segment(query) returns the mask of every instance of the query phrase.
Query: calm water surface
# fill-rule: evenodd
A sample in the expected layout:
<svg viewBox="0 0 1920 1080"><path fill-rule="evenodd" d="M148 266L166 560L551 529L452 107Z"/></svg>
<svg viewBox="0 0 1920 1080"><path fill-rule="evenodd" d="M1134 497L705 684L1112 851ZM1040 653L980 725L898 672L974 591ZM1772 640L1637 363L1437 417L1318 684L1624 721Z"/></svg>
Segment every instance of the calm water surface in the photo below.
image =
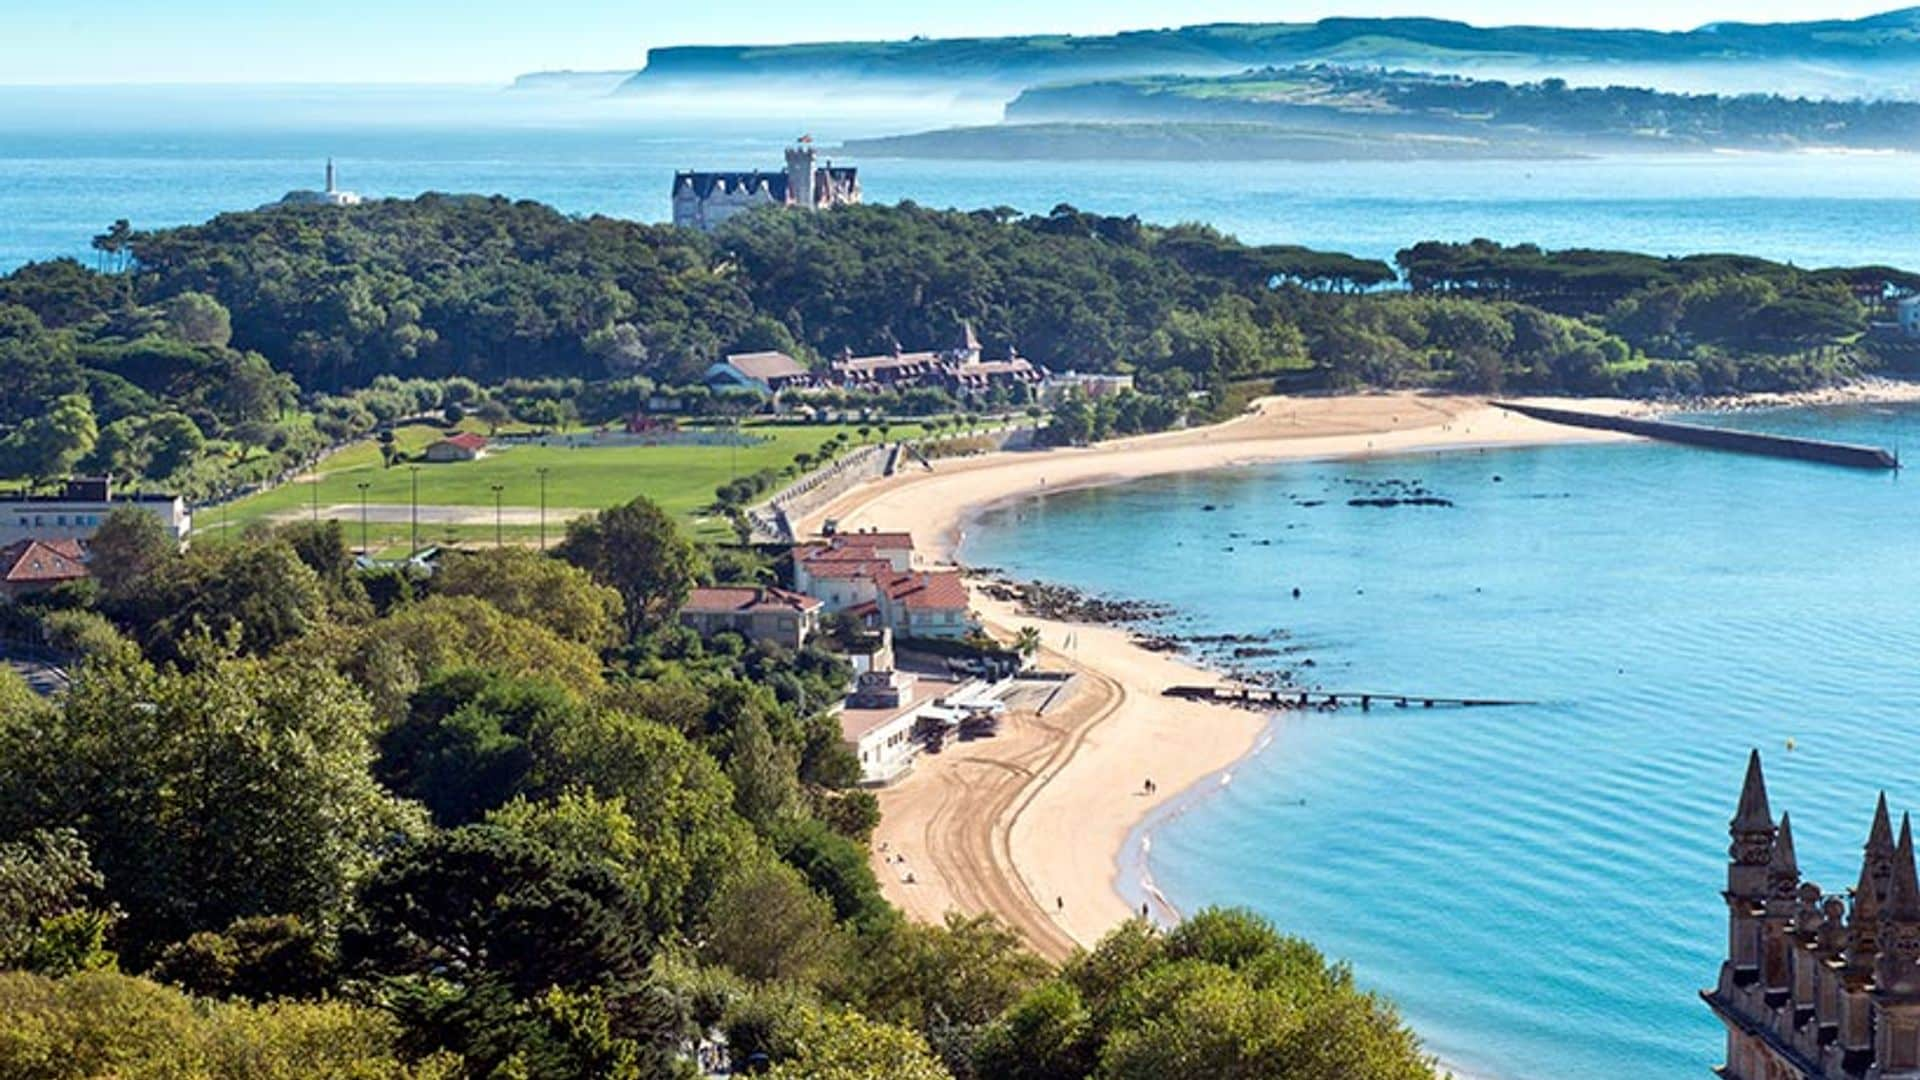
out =
<svg viewBox="0 0 1920 1080"><path fill-rule="evenodd" d="M33 258L87 254L87 239L117 217L147 228L201 221L221 211L252 208L298 187L318 187L325 156L338 158L343 185L368 195L409 196L429 190L494 194L544 201L572 213L602 213L650 221L670 217L668 190L674 169L775 167L782 144L805 131L827 147L844 138L991 120L980 108L812 110L803 103L731 103L723 118L699 101L667 103L556 98L482 87L0 88L0 272ZM1531 241L1553 246L1606 246L1669 254L1732 250L1814 265L1879 263L1920 267L1920 171L1911 155L1696 156L1543 163L990 163L858 160L868 200L971 208L1001 206L1042 213L1061 203L1161 222L1204 221L1254 242L1290 243L1384 258L1421 239Z"/></svg>
<svg viewBox="0 0 1920 1080"><path fill-rule="evenodd" d="M1832 889L1853 881L1876 790L1885 786L1896 806L1920 809L1920 559L1920 490L1910 479L1647 444L1626 443L1274 466L1048 496L992 514L971 531L968 561L1177 606L1173 628L1196 633L1286 633L1302 681L1327 688L1534 699L1538 707L1464 712L1382 711L1283 718L1269 748L1152 834L1150 873L1178 907L1247 904L1354 965L1360 980L1393 996L1438 1054L1478 1076L1571 1080L1695 1078L1719 1058L1719 1029L1694 994L1713 981L1725 932L1722 887L1726 831L1748 747L1763 749L1776 810L1792 810L1802 869ZM1730 423L1889 445L1920 445L1920 411L1848 409L1747 414ZM1353 508L1345 501L1385 479L1413 480L1456 502L1453 509Z"/></svg>

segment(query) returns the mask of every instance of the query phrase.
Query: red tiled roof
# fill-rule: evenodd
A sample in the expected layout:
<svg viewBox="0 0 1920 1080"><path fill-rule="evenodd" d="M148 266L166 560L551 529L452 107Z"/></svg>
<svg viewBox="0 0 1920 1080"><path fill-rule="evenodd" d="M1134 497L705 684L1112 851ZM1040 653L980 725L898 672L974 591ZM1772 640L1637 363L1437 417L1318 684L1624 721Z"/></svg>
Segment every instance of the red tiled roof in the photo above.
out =
<svg viewBox="0 0 1920 1080"><path fill-rule="evenodd" d="M827 560L872 559L880 549L913 551L914 545L912 533L898 531L894 532L869 532L837 534L822 540L795 547L795 557L808 562Z"/></svg>
<svg viewBox="0 0 1920 1080"><path fill-rule="evenodd" d="M911 532L904 531L867 531L863 532L838 533L831 537L829 542L845 547L862 546L872 547L887 546L903 546L910 549L914 546Z"/></svg>
<svg viewBox="0 0 1920 1080"><path fill-rule="evenodd" d="M831 366L836 375L857 378L881 373L916 372L933 369L943 360L940 354L929 351L836 359Z"/></svg>
<svg viewBox="0 0 1920 1080"><path fill-rule="evenodd" d="M29 584L68 581L89 576L79 545L72 541L45 541L26 539L0 549L0 579L11 584Z"/></svg>
<svg viewBox="0 0 1920 1080"><path fill-rule="evenodd" d="M955 571L936 571L904 574L886 583L884 587L890 598L910 609L965 609L969 602L969 595L959 573Z"/></svg>
<svg viewBox="0 0 1920 1080"><path fill-rule="evenodd" d="M814 577L841 580L868 578L884 579L896 573L894 567L885 560L850 558L823 559L804 559L808 573Z"/></svg>
<svg viewBox="0 0 1920 1080"><path fill-rule="evenodd" d="M470 432L461 432L440 441L466 450L477 451L484 449L488 443L486 437Z"/></svg>
<svg viewBox="0 0 1920 1080"><path fill-rule="evenodd" d="M818 609L824 605L820 600L779 588L733 587L701 587L692 589L683 610L699 613L749 613L757 611L777 611L784 610L802 612Z"/></svg>

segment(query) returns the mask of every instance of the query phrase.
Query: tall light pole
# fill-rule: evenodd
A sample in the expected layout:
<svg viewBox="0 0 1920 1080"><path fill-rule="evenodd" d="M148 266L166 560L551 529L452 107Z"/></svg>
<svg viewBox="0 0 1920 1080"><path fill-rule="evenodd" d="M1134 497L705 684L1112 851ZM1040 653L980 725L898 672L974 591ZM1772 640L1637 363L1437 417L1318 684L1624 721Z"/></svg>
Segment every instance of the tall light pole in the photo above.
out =
<svg viewBox="0 0 1920 1080"><path fill-rule="evenodd" d="M539 481L539 537L540 551L545 552L547 545L546 522L546 485L548 469L544 466L536 469Z"/></svg>
<svg viewBox="0 0 1920 1080"><path fill-rule="evenodd" d="M369 482L361 481L356 484L360 499L360 517L361 551L363 556L370 557L370 552L368 540L368 509L367 502Z"/></svg>
<svg viewBox="0 0 1920 1080"><path fill-rule="evenodd" d="M502 497L504 488L502 484L496 483L490 486L496 502L496 549L503 547L502 512Z"/></svg>
<svg viewBox="0 0 1920 1080"><path fill-rule="evenodd" d="M417 558L419 552L418 537L418 484L419 466L410 464L409 469L411 476L411 520L410 543L410 561Z"/></svg>

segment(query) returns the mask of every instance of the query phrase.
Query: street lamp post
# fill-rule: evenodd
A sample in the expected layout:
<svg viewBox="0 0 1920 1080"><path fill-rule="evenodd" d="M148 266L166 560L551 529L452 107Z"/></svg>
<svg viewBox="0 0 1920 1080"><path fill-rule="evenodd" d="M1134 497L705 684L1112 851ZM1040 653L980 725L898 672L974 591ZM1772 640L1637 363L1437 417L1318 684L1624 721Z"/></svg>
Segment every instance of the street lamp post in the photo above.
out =
<svg viewBox="0 0 1920 1080"><path fill-rule="evenodd" d="M496 483L490 486L496 502L496 548L503 547L502 510L502 497L504 488L502 484Z"/></svg>
<svg viewBox="0 0 1920 1080"><path fill-rule="evenodd" d="M410 537L410 561L418 557L419 552L418 537L418 484L419 466L410 464L409 469L411 476L411 514Z"/></svg>
<svg viewBox="0 0 1920 1080"><path fill-rule="evenodd" d="M356 484L360 499L360 514L361 554L366 557L370 557L370 552L368 538L368 508L367 501L369 482L361 481Z"/></svg>
<svg viewBox="0 0 1920 1080"><path fill-rule="evenodd" d="M539 481L539 537L540 551L545 552L547 545L546 522L546 485L548 469L544 466L536 469Z"/></svg>

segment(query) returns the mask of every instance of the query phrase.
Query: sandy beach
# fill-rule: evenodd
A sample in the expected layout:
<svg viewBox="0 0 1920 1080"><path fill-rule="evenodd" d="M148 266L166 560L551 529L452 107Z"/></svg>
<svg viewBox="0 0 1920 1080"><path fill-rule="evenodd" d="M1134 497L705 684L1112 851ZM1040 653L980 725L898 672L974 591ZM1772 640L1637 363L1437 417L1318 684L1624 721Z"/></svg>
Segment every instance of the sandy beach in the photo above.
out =
<svg viewBox="0 0 1920 1080"><path fill-rule="evenodd" d="M950 911L994 913L1055 959L1092 942L1137 910L1119 891L1122 850L1134 828L1155 810L1250 753L1271 721L1253 712L1163 698L1166 685L1215 683L1220 677L1177 656L1140 649L1124 628L1064 623L1025 616L975 590L974 605L991 632L1007 638L1024 625L1042 631L1041 667L1076 672L1076 689L1061 707L1013 717L998 738L961 744L937 756L922 755L909 775L881 792L882 821L875 835L874 867L890 900L916 918L935 922ZM1493 408L1482 399L1398 394L1263 399L1247 416L1209 427L1116 441L1093 448L994 454L935 462L932 470L907 472L858 488L796 525L808 532L830 517L846 528L909 530L926 565L951 564L970 520L988 506L1034 494L1174 473L1274 462L1483 447L1614 440L1621 436L1549 425ZM1626 411L1641 403L1587 400L1560 403L1590 410Z"/></svg>

